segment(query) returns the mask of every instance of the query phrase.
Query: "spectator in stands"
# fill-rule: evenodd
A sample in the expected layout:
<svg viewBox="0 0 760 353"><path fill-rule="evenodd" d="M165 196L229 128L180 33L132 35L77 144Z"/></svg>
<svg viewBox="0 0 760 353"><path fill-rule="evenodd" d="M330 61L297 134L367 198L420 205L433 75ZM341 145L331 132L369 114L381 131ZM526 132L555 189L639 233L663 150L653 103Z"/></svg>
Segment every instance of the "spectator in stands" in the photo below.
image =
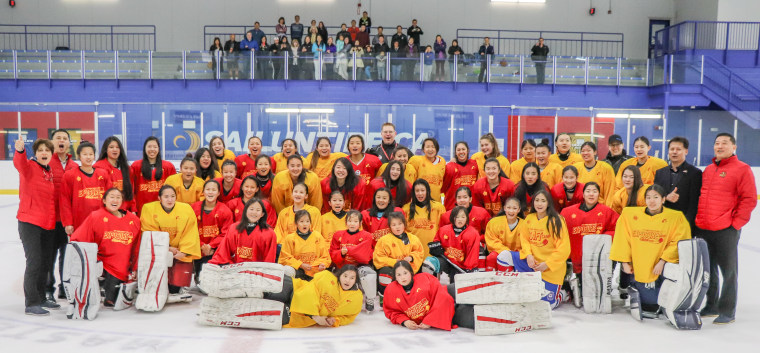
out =
<svg viewBox="0 0 760 353"><path fill-rule="evenodd" d="M284 79L285 72L288 68L285 64L286 57L290 56L291 49L286 37L282 37L280 40L279 49L279 55L283 57L277 61L280 66L280 73L275 76L276 79Z"/></svg>
<svg viewBox="0 0 760 353"><path fill-rule="evenodd" d="M351 57L349 66L353 71L353 67L356 67L356 76L353 78L356 80L362 80L362 71L364 71L364 61L362 58L364 55L364 49L360 44L359 40L355 40L350 53Z"/></svg>
<svg viewBox="0 0 760 353"><path fill-rule="evenodd" d="M420 44L421 38L420 38L423 33L424 35L424 33L421 28L417 25L417 21L418 20L414 19L412 20L412 24L407 30L407 34L409 38L410 39L414 39L414 43L419 47Z"/></svg>
<svg viewBox="0 0 760 353"><path fill-rule="evenodd" d="M627 152L624 148L622 139L620 135L615 134L608 137L608 142L609 150L605 160L604 161L610 164L617 175L619 169L623 162L633 157L627 154Z"/></svg>
<svg viewBox="0 0 760 353"><path fill-rule="evenodd" d="M433 64L435 56L432 46L429 45L425 47L424 58L423 60L424 64L424 81L431 81L432 77L433 68Z"/></svg>
<svg viewBox="0 0 760 353"><path fill-rule="evenodd" d="M303 24L300 23L300 17L299 15L295 15L295 19L294 17L295 22L291 24L290 28L291 32L291 41L295 39L297 39L299 43L301 42L303 35Z"/></svg>
<svg viewBox="0 0 760 353"><path fill-rule="evenodd" d="M409 37L408 43L405 49L404 48L404 53L407 59L404 63L404 67L403 72L406 80L414 80L415 65L419 62L419 50L415 40L411 37Z"/></svg>
<svg viewBox="0 0 760 353"><path fill-rule="evenodd" d="M359 31L356 35L354 40L359 41L360 47L365 48L370 45L369 33L366 32L366 28L362 25L361 27L360 25Z"/></svg>
<svg viewBox="0 0 760 353"><path fill-rule="evenodd" d="M250 31L246 33L245 38L241 41L239 46L243 63L244 61L243 70L246 74L246 76L250 74L251 68L253 64L251 63L250 54L251 51L258 51L259 47L259 43L253 39L253 33Z"/></svg>
<svg viewBox="0 0 760 353"><path fill-rule="evenodd" d="M302 62L303 67L301 69L302 75L302 79L307 80L314 79L313 74L314 70L313 69L314 64L313 60L312 45L313 47L312 37L307 35L304 39L304 42L301 46L301 53L300 58ZM314 36L315 39L318 36Z"/></svg>
<svg viewBox="0 0 760 353"><path fill-rule="evenodd" d="M309 44L310 47L312 43L316 42L316 37L318 33L317 23L315 19L311 20L311 25L307 36L309 36L311 41ZM306 43L304 40L303 47L304 45L305 47Z"/></svg>
<svg viewBox="0 0 760 353"><path fill-rule="evenodd" d="M224 52L227 57L227 70L228 70L230 79L239 79L238 55L240 50L240 43L236 41L236 34L230 34L230 39L225 42L224 48Z"/></svg>
<svg viewBox="0 0 760 353"><path fill-rule="evenodd" d="M327 42L325 48L325 52L323 55L323 62L325 67L323 70L323 79L333 80L335 79L334 70L335 70L334 66L335 58L337 50L333 37L328 37Z"/></svg>
<svg viewBox="0 0 760 353"><path fill-rule="evenodd" d="M454 66L461 62L461 56L463 53L462 48L458 44L458 40L454 39L451 46L449 47L448 51L450 67L450 73L452 81L456 81L456 77L454 77Z"/></svg>
<svg viewBox="0 0 760 353"><path fill-rule="evenodd" d="M317 36L317 40L312 46L312 50L314 61L314 67L315 71L314 75L315 79L321 79L322 77L320 76L321 66L319 65L320 55L325 52L326 44L322 40L322 36Z"/></svg>
<svg viewBox="0 0 760 353"><path fill-rule="evenodd" d="M256 43L261 44L261 41L264 36L265 38L265 34L260 28L260 24L257 20L254 24L254 28L248 31L248 32L253 34L252 38Z"/></svg>
<svg viewBox="0 0 760 353"><path fill-rule="evenodd" d="M390 51L391 59L391 80L397 81L401 79L402 67L404 60L405 56L403 50L400 45L400 41L393 41L393 46Z"/></svg>
<svg viewBox="0 0 760 353"><path fill-rule="evenodd" d="M281 40L282 38L286 37L287 33L287 26L286 26L284 17L280 17L276 26L275 25L275 30L277 38Z"/></svg>
<svg viewBox="0 0 760 353"><path fill-rule="evenodd" d="M361 18L359 20L359 24L360 26L364 26L364 31L369 34L371 27L371 19L372 18L368 17L368 12L364 11Z"/></svg>
<svg viewBox="0 0 760 353"><path fill-rule="evenodd" d="M374 44L372 52L376 59L377 77L378 80L385 80L386 78L387 59L387 55L390 50L388 46L385 42L385 37L380 35L378 43Z"/></svg>
<svg viewBox="0 0 760 353"><path fill-rule="evenodd" d="M479 52L481 64L480 71L478 77L478 82L483 82L483 77L486 72L488 68L488 61L487 57L494 55L494 49L490 42L490 38L485 36L484 42L480 47Z"/></svg>
<svg viewBox="0 0 760 353"><path fill-rule="evenodd" d="M297 80L301 79L302 64L303 60L299 60L300 58L300 49L299 39L293 38L289 50L289 54L291 57L289 61L289 79L293 80Z"/></svg>
<svg viewBox="0 0 760 353"><path fill-rule="evenodd" d="M544 44L544 38L539 38L538 42L532 47L531 52L531 60L533 60L535 65L537 78L537 84L544 84L545 76L545 68L549 51L549 47Z"/></svg>
<svg viewBox="0 0 760 353"><path fill-rule="evenodd" d="M342 48L338 48L338 53L336 67L337 74L344 80L348 80L349 77L347 72L348 66L348 60L351 55L351 50L352 46L350 40L350 34L343 37L343 44Z"/></svg>
<svg viewBox="0 0 760 353"><path fill-rule="evenodd" d="M357 33L361 30L357 27L357 23L356 20L352 20L351 23L351 27L347 29L351 36L351 43L354 43L356 39L356 37Z"/></svg>
<svg viewBox="0 0 760 353"><path fill-rule="evenodd" d="M317 27L317 29L318 35L322 37L322 40L325 44L326 42L328 37L328 33L324 23L323 21L320 21Z"/></svg>
<svg viewBox="0 0 760 353"><path fill-rule="evenodd" d="M435 81L444 81L445 68L444 68L446 57L446 42L443 40L441 35L437 35L435 40L433 49L435 54Z"/></svg>
<svg viewBox="0 0 760 353"><path fill-rule="evenodd" d="M399 42L399 47L404 48L407 46L408 40L407 36L403 32L402 26L398 25L396 29L397 29L397 33L392 36L392 42Z"/></svg>
<svg viewBox="0 0 760 353"><path fill-rule="evenodd" d="M215 37L209 51L211 55L212 61L212 74L214 79L218 79L216 74L217 70L216 68L217 66L217 54L220 58L220 62L218 64L220 65L219 70L220 73L224 71L223 60L221 55L224 49L222 45L219 37Z"/></svg>
<svg viewBox="0 0 760 353"><path fill-rule="evenodd" d="M339 41L342 41L340 37L343 37L344 40L347 37L351 38L351 34L348 31L345 23L343 23L342 25L341 23L341 28L339 32L337 33L336 37L338 37Z"/></svg>
<svg viewBox="0 0 760 353"><path fill-rule="evenodd" d="M267 42L267 37L265 36L260 39L259 48L256 54L257 79L272 79L271 69L271 49Z"/></svg>
<svg viewBox="0 0 760 353"><path fill-rule="evenodd" d="M385 36L383 32L383 28L384 27L380 26L377 28L377 32L372 38L372 45L374 45L378 43L380 38L382 37L384 42L385 42Z"/></svg>

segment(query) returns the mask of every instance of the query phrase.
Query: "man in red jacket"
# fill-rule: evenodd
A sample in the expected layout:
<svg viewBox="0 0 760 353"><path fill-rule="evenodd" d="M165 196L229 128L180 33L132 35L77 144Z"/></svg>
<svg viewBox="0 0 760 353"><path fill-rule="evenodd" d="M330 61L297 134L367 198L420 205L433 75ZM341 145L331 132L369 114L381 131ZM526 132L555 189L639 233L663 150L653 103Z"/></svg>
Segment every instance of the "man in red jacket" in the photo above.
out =
<svg viewBox="0 0 760 353"><path fill-rule="evenodd" d="M738 160L736 154L736 140L730 133L721 133L715 138L713 163L706 167L702 176L702 185L695 224L699 228L696 235L707 242L710 258L710 284L707 294L707 304L700 314L704 317L718 316L712 323L719 324L734 323L737 299L738 273L737 249L741 228L749 222L751 213L757 203L757 194L753 173L748 165ZM718 269L723 278L723 284L719 291Z"/></svg>

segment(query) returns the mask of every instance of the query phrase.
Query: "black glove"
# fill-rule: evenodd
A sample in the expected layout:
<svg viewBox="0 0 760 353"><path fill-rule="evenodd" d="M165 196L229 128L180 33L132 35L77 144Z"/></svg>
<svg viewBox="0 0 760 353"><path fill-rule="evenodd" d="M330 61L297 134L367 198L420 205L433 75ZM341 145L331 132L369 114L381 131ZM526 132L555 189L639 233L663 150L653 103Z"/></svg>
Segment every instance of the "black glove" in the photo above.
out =
<svg viewBox="0 0 760 353"><path fill-rule="evenodd" d="M439 256L444 256L444 250L440 242L436 241L428 243L429 251L430 255L438 257Z"/></svg>

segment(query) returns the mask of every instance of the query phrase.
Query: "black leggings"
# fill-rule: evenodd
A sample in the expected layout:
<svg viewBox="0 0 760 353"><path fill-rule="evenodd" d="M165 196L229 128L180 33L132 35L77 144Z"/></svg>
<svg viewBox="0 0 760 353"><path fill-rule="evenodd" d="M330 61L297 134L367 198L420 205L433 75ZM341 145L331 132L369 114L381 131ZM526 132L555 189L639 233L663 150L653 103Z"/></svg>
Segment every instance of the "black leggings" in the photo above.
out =
<svg viewBox="0 0 760 353"><path fill-rule="evenodd" d="M119 291L123 282L108 272L109 271L104 270L103 274L104 274L103 279L100 283L103 289L105 294L104 299L104 306L109 307L113 307L115 302L118 298Z"/></svg>
<svg viewBox="0 0 760 353"><path fill-rule="evenodd" d="M288 276L283 276L283 288L281 292L277 293L267 293L269 292L263 294L263 299L278 301L283 303L285 307L283 311L282 324L285 325L289 323L290 317L290 307L293 294L293 282L292 278Z"/></svg>
<svg viewBox="0 0 760 353"><path fill-rule="evenodd" d="M452 325L456 325L460 327L474 329L475 320L474 309L474 305L470 304L455 304L455 310L454 315L452 319ZM447 291L453 297L456 302L456 295L455 284L452 283L447 286Z"/></svg>
<svg viewBox="0 0 760 353"><path fill-rule="evenodd" d="M56 256L58 259L58 270L59 280L62 280L63 266L66 248L69 241L69 236L65 233L65 229L62 224L63 223L57 222L55 228L52 232L53 251L48 261L50 261L46 284L46 292L52 293L55 292L56 282L55 272ZM63 293L63 285L61 281L58 286L59 292Z"/></svg>

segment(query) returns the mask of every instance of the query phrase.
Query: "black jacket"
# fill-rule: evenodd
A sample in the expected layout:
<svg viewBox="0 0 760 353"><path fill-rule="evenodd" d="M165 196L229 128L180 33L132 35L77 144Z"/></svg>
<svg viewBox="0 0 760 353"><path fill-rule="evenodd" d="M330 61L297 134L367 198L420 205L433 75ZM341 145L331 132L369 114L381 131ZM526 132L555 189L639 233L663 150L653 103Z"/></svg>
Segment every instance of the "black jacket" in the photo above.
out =
<svg viewBox="0 0 760 353"><path fill-rule="evenodd" d="M407 34L409 38L414 38L415 44L416 46L420 46L420 36L424 33L420 27L418 26L410 26L407 30Z"/></svg>
<svg viewBox="0 0 760 353"><path fill-rule="evenodd" d="M480 60L484 62L488 59L485 57L494 55L494 49L493 45L488 44L490 45L487 46L484 44L480 46L478 53L482 55L480 59Z"/></svg>
<svg viewBox="0 0 760 353"><path fill-rule="evenodd" d="M693 233L695 230L695 220L697 212L698 202L702 185L702 171L685 161L674 174L670 166L656 170L654 183L663 187L668 194L678 187L679 200L675 203L667 201L663 206L683 212L691 227Z"/></svg>
<svg viewBox="0 0 760 353"><path fill-rule="evenodd" d="M397 33L394 33L391 39L390 47L393 48L392 42L397 41L399 42L399 47L402 48L406 47L408 43L408 40L406 35L402 33L401 34Z"/></svg>
<svg viewBox="0 0 760 353"><path fill-rule="evenodd" d="M231 47L233 52L234 53L239 52L240 50L239 45L240 47L240 42L231 40L229 40L225 42L224 47L224 52L228 54L229 54Z"/></svg>
<svg viewBox="0 0 760 353"><path fill-rule="evenodd" d="M398 145L398 142L394 142L393 148L387 149L383 149L383 144L382 142L378 145L370 148L365 152L377 156L381 161L383 163L388 163L392 157L393 152Z"/></svg>
<svg viewBox="0 0 760 353"><path fill-rule="evenodd" d="M532 60L536 61L537 60L541 61L546 60L547 57L549 52L549 47L544 44L543 48L538 46L539 45L534 45L531 50L531 56Z"/></svg>
<svg viewBox="0 0 760 353"><path fill-rule="evenodd" d="M623 149L622 154L618 156L613 157L609 151L608 153L605 160L604 161L611 165L616 175L617 175L619 169L622 163L627 160L634 157L627 154L627 150Z"/></svg>

